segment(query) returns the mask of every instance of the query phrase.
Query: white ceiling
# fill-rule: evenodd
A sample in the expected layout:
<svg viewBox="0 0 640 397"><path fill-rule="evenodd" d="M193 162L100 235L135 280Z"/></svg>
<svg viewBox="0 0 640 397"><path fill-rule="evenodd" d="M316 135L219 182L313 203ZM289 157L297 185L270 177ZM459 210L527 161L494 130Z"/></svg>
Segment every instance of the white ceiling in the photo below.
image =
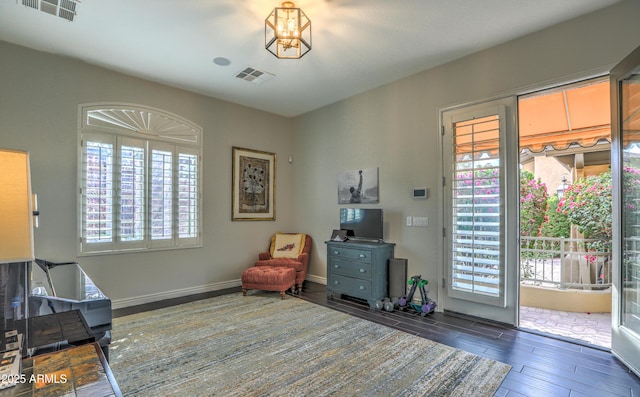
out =
<svg viewBox="0 0 640 397"><path fill-rule="evenodd" d="M295 4L302 8L312 22L312 50L300 60L279 60L264 49L264 19L281 0L81 0L74 22L70 22L22 5L22 0L0 0L0 40L78 59L110 69L285 116L295 116L478 51L613 4L620 0L301 0ZM273 78L258 85L233 77L247 66L274 74ZM232 62L228 67L217 66L212 60L223 56Z"/></svg>

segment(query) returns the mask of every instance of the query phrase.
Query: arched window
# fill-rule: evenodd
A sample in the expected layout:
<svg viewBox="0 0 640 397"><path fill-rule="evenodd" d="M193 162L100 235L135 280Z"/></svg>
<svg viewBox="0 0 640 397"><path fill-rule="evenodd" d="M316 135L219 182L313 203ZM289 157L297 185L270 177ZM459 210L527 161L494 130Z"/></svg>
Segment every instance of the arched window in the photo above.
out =
<svg viewBox="0 0 640 397"><path fill-rule="evenodd" d="M80 195L79 218L79 254L100 253L193 247L201 246L201 155L202 128L175 115L156 109L130 104L100 104L80 104L79 141L79 188Z"/></svg>

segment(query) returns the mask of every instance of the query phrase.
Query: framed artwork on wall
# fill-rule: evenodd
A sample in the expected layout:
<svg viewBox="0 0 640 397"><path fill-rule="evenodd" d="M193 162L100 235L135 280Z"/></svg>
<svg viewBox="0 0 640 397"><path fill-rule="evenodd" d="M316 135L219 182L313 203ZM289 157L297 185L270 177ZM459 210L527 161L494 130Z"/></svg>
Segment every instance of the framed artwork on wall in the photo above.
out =
<svg viewBox="0 0 640 397"><path fill-rule="evenodd" d="M251 220L275 220L275 184L276 154L262 151L236 147L232 147L232 221Z"/></svg>
<svg viewBox="0 0 640 397"><path fill-rule="evenodd" d="M366 169L342 172L338 174L338 204L356 204L379 203L379 198L378 173L378 168L369 168Z"/></svg>

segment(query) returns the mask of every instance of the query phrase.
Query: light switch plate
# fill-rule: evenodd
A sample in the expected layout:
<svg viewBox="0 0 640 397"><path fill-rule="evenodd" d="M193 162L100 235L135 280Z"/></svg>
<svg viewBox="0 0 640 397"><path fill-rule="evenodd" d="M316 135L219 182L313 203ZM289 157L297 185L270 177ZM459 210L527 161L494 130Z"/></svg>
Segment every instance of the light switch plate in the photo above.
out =
<svg viewBox="0 0 640 397"><path fill-rule="evenodd" d="M413 225L416 227L428 227L428 217L413 217Z"/></svg>

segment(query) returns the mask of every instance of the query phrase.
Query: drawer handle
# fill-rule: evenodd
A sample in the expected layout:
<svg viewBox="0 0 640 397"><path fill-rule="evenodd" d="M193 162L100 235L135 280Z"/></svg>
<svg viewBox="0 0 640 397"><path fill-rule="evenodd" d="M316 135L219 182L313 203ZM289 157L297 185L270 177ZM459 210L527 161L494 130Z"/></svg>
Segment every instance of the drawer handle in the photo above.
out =
<svg viewBox="0 0 640 397"><path fill-rule="evenodd" d="M367 256L364 254L360 254L359 256L360 258L364 258Z"/></svg>
<svg viewBox="0 0 640 397"><path fill-rule="evenodd" d="M340 268L340 266L336 264L334 266L335 270L336 269Z"/></svg>
<svg viewBox="0 0 640 397"><path fill-rule="evenodd" d="M361 290L365 290L365 287L362 285L360 285L359 288Z"/></svg>
<svg viewBox="0 0 640 397"><path fill-rule="evenodd" d="M366 270L362 268L358 271L360 271L360 273L366 273Z"/></svg>
<svg viewBox="0 0 640 397"><path fill-rule="evenodd" d="M339 251L334 251L334 255L339 255Z"/></svg>
<svg viewBox="0 0 640 397"><path fill-rule="evenodd" d="M334 282L335 285L338 285L339 283L338 279L337 281L336 279Z"/></svg>

